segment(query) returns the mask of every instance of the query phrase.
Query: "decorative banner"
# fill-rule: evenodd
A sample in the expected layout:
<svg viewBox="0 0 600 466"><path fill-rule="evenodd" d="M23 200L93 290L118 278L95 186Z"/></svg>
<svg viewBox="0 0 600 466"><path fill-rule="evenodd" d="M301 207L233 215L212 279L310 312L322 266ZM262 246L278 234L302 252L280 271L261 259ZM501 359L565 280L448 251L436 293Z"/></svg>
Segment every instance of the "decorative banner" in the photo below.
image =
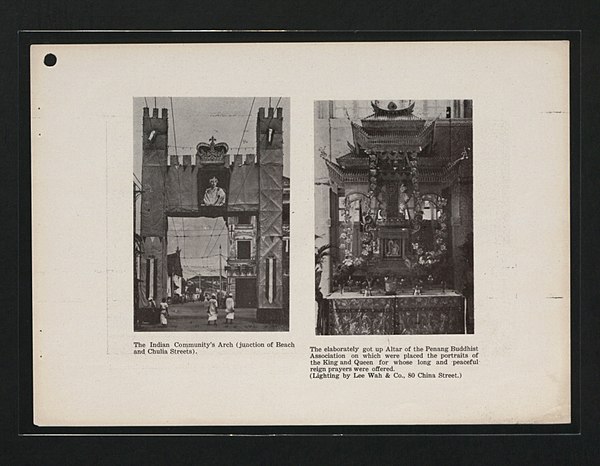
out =
<svg viewBox="0 0 600 466"><path fill-rule="evenodd" d="M155 298L156 292L156 258L148 258L146 261L146 295L148 299Z"/></svg>
<svg viewBox="0 0 600 466"><path fill-rule="evenodd" d="M269 303L272 304L274 300L276 283L275 284L276 270L276 260L273 256L266 259L266 296Z"/></svg>

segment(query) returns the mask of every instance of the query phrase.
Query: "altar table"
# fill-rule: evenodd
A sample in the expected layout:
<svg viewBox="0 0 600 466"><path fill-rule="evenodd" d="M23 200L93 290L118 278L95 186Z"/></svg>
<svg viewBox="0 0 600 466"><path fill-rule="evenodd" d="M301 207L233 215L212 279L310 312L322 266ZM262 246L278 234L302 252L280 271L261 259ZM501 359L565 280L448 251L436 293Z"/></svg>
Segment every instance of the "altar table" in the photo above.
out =
<svg viewBox="0 0 600 466"><path fill-rule="evenodd" d="M439 292L417 295L365 296L355 292L341 293L337 292L325 297L318 314L317 332L322 335L365 335L420 334L465 334L465 311L466 305L464 296L453 291Z"/></svg>

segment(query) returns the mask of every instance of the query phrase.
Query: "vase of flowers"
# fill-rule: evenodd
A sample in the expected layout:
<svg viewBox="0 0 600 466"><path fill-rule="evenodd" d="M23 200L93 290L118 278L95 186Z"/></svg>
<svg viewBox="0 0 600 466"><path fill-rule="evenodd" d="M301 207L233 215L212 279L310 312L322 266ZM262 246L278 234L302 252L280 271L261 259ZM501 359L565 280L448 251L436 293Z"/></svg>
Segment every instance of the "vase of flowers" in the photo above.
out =
<svg viewBox="0 0 600 466"><path fill-rule="evenodd" d="M347 254L342 263L338 265L335 273L334 278L339 285L340 293L343 294L345 288L351 280L352 275L363 263L363 259L361 258L352 257L350 254Z"/></svg>
<svg viewBox="0 0 600 466"><path fill-rule="evenodd" d="M405 286L406 282L406 278L405 277L401 277L399 281L399 292L402 294L404 291Z"/></svg>
<svg viewBox="0 0 600 466"><path fill-rule="evenodd" d="M427 287L429 290L433 290L434 288L434 278L432 274L429 274L427 277Z"/></svg>
<svg viewBox="0 0 600 466"><path fill-rule="evenodd" d="M397 287L398 283L397 279L393 274L392 276L391 274L384 277L384 282L385 294L388 295L395 295L397 291Z"/></svg>
<svg viewBox="0 0 600 466"><path fill-rule="evenodd" d="M372 296L373 283L373 277L372 277L368 275L367 276L365 280L365 296Z"/></svg>
<svg viewBox="0 0 600 466"><path fill-rule="evenodd" d="M423 272L423 266L419 263L418 259L412 258L406 258L404 262L406 266L408 277L408 282L409 286L413 286L413 287L417 285Z"/></svg>

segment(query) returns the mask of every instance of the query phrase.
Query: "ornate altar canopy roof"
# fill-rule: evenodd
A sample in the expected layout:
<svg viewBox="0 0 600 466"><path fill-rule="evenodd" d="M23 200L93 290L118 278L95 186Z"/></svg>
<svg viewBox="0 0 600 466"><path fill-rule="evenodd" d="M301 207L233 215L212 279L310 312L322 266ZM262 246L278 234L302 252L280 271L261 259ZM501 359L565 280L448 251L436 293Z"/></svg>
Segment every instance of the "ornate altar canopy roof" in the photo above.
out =
<svg viewBox="0 0 600 466"><path fill-rule="evenodd" d="M330 173L339 183L343 180L357 182L367 182L369 170L369 153L397 153L417 153L421 180L431 182L446 182L457 167L449 166L452 161L460 158L464 147L470 146L471 126L461 121L454 123L454 131L449 132L447 120L427 120L413 114L415 101L389 101L385 105L374 99L371 103L374 113L362 119L359 123L351 122L353 143L348 142L349 152L336 158L336 163L330 162L326 163Z"/></svg>
<svg viewBox="0 0 600 466"><path fill-rule="evenodd" d="M389 101L386 106L381 105L379 101L375 100L370 103L375 113L361 120L361 124L352 123L353 138L357 155L361 150L390 151L419 151L431 141L431 132L433 128L433 122L421 118L413 114L414 101L405 104L401 101ZM349 160L345 162L352 164Z"/></svg>

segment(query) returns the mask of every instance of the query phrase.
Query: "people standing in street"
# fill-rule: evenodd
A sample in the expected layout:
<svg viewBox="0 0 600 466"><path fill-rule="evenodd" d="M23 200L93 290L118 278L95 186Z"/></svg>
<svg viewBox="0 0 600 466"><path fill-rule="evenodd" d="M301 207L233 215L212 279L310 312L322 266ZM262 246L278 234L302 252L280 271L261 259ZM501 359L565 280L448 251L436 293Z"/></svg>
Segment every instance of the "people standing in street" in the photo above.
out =
<svg viewBox="0 0 600 466"><path fill-rule="evenodd" d="M211 321L215 326L217 325L218 313L218 305L217 301L216 296L215 294L212 294L211 298L208 302L208 311L207 309L208 317L208 325L211 325Z"/></svg>
<svg viewBox="0 0 600 466"><path fill-rule="evenodd" d="M229 293L225 301L226 313L227 311L225 323L226 325L233 324L235 312L234 306L235 308L233 297L231 293Z"/></svg>
<svg viewBox="0 0 600 466"><path fill-rule="evenodd" d="M158 313L157 315L157 306L152 296L148 300L149 314L147 317L148 321L153 324L156 324L160 322L160 318Z"/></svg>
<svg viewBox="0 0 600 466"><path fill-rule="evenodd" d="M164 296L160 305L160 322L163 327L166 327L168 323L167 317L169 317L167 300Z"/></svg>

